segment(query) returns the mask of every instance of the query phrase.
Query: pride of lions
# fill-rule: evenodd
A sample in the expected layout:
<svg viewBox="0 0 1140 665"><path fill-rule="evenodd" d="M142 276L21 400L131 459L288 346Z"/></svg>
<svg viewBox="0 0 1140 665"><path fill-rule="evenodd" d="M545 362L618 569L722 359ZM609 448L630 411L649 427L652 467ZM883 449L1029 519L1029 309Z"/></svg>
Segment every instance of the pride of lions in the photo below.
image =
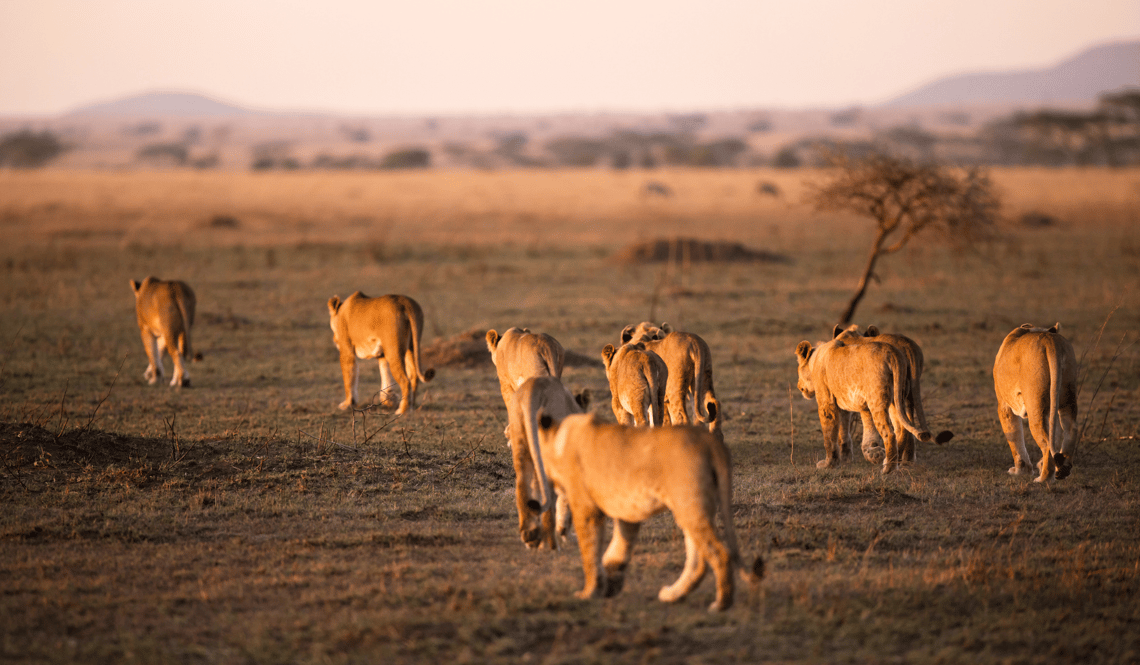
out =
<svg viewBox="0 0 1140 665"><path fill-rule="evenodd" d="M722 432L722 406L714 394L711 351L700 336L644 321L621 330L619 345L606 344L602 352L616 424L605 423L588 409L589 394L574 395L561 381L566 352L554 337L522 328L487 332L486 339L508 413L506 432L515 470L519 535L527 547L555 549L566 536L572 518L586 580L579 598L610 596L620 591L641 522L668 509L685 536L686 561L680 577L657 594L661 601L674 602L690 594L711 566L716 580L716 597L709 610L726 610L733 602L735 574L751 587L759 583L764 567L759 557L749 566L741 557L733 523L731 457ZM816 465L824 469L851 459L855 415L862 419L862 455L886 474L915 460L915 442L948 442L952 432L931 435L923 407L920 382L924 360L921 348L907 336L836 326L829 342L800 342L795 351L799 391L817 403L826 457ZM1010 475L1034 472L1025 443L1024 420L1041 451L1036 482L1065 478L1071 473L1075 442L1077 361L1071 343L1059 334L1059 323L1047 329L1024 324L1007 335L997 352L993 372L999 419L1014 460ZM382 381L381 402L402 414L414 409L418 384L432 380L435 370L420 368L423 310L414 299L399 294L371 298L358 291L342 301L335 295L327 303L334 343L339 351L344 391L343 410L358 404L359 361L377 359ZM171 387L189 386L190 334L197 302L193 290L183 282L151 278L130 282L135 295L137 322L149 363L143 375L151 385L164 377L163 350L175 364ZM613 536L603 554L598 546L607 516L614 521ZM715 526L718 513L724 525L722 537Z"/></svg>

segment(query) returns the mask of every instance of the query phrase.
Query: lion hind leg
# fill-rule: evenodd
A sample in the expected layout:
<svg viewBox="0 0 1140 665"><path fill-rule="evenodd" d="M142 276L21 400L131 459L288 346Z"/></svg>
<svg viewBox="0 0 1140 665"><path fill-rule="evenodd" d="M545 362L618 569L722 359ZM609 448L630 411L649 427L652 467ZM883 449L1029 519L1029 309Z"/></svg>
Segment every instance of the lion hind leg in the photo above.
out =
<svg viewBox="0 0 1140 665"><path fill-rule="evenodd" d="M884 458L882 468L883 475L891 473L898 464L898 441L901 437L903 430L900 419L900 415L893 403L885 411L873 412L872 416L877 430L884 441Z"/></svg>
<svg viewBox="0 0 1140 665"><path fill-rule="evenodd" d="M159 343L160 349L164 348L170 355L174 369L172 378L170 382L170 387L180 387L189 385L189 378L187 369L184 364L184 360L180 350L185 344L179 344L177 339L164 336Z"/></svg>
<svg viewBox="0 0 1140 665"><path fill-rule="evenodd" d="M660 589L658 596L659 600L669 603L679 601L691 592L702 579L706 571L706 563L700 552L700 547L691 530L685 530L684 535L686 550L686 559L684 567L680 576L673 584Z"/></svg>
<svg viewBox="0 0 1140 665"><path fill-rule="evenodd" d="M615 519L612 539L603 556L602 563L606 580L604 595L608 597L615 595L622 590L624 582L624 574L632 555L632 551L640 529L640 523Z"/></svg>
<svg viewBox="0 0 1140 665"><path fill-rule="evenodd" d="M1056 478L1063 479L1071 473L1072 465L1072 457L1075 453L1076 443L1076 406L1075 401L1070 407L1061 409L1058 414L1063 434L1060 452L1054 456L1057 467Z"/></svg>
<svg viewBox="0 0 1140 665"><path fill-rule="evenodd" d="M1038 464L1039 472L1036 482L1043 482L1053 479L1056 469L1053 457L1053 447L1049 435L1050 431L1047 420L1057 416L1048 413L1047 408L1045 414L1036 414L1031 411L1028 415L1029 428L1032 436L1040 448L1042 455Z"/></svg>
<svg viewBox="0 0 1140 665"><path fill-rule="evenodd" d="M1013 459L1013 466L1007 471L1011 475L1019 475L1032 472L1033 468L1029 459L1024 437L1024 421L1007 406L999 405L998 413L1004 435L1010 448Z"/></svg>
<svg viewBox="0 0 1140 665"><path fill-rule="evenodd" d="M147 382L152 385L156 383L159 377L164 376L164 371L162 361L162 355L161 338L157 337L145 329L140 331L143 344L148 360L148 365L143 375Z"/></svg>

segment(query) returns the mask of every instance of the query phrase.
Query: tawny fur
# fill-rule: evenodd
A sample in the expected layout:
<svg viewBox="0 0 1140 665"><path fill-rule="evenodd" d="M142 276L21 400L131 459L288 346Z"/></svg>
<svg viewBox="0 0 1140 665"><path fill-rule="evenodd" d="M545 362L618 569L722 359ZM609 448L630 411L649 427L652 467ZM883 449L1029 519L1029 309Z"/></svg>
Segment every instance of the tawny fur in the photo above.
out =
<svg viewBox="0 0 1140 665"><path fill-rule="evenodd" d="M591 415L570 415L559 421L541 413L539 421L539 447L533 455L544 459L544 468L555 489L567 498L577 535L585 578L580 598L615 595L620 590L641 523L653 515L668 509L685 536L686 562L677 582L661 589L657 597L666 603L680 600L697 586L709 566L713 568L717 584L716 599L708 608L714 612L732 606L735 571L751 586L758 584L763 564L758 558L752 566L743 566L732 518L732 482L730 453L721 440L702 428L689 426L639 428L601 423ZM614 518L614 535L603 556L599 548L605 516ZM718 511L724 524L724 539L717 534L715 522Z"/></svg>
<svg viewBox="0 0 1140 665"><path fill-rule="evenodd" d="M908 402L911 394L909 370L905 356L888 344L870 342L857 345L847 345L841 340L833 340L813 348L808 341L801 342L796 349L798 380L798 387L806 399L816 398L827 457L816 465L825 468L839 462L842 446L850 435L847 431L849 420L844 411L867 413L864 422L869 420L884 440L883 474L891 473L898 464L898 444L907 430L924 442L932 439L930 432L915 425L909 418L914 409Z"/></svg>
<svg viewBox="0 0 1140 665"><path fill-rule="evenodd" d="M512 396L517 388L529 378L543 376L561 377L563 371L565 352L561 344L552 336L542 333L532 333L529 329L513 327L504 332L501 336L494 330L489 330L486 335L487 346L496 370L504 403L509 409Z"/></svg>
<svg viewBox="0 0 1140 665"><path fill-rule="evenodd" d="M567 505L563 497L557 496L557 510L553 510L550 484L540 481L547 476L542 467L542 458L534 453L538 449L537 422L539 411L559 420L569 415L582 413L590 398L586 391L574 396L555 376L530 377L514 392L509 409L508 431L516 479L516 504L519 520L520 537L528 548L540 548L557 549L558 536L564 538L566 534Z"/></svg>
<svg viewBox="0 0 1140 665"><path fill-rule="evenodd" d="M1025 442L1023 419L1028 421L1030 431L1042 453L1037 482L1069 476L1076 445L1077 390L1077 360L1071 343L1059 333L1059 323L1048 329L1024 324L1007 335L996 356L993 372L999 419L1013 457L1014 465L1008 472L1014 475L1033 472Z"/></svg>
<svg viewBox="0 0 1140 665"><path fill-rule="evenodd" d="M611 406L615 417L620 424L655 427L663 425L665 391L668 379L668 368L660 357L640 344L626 344L616 348L612 345L606 345L601 353L611 393Z"/></svg>
<svg viewBox="0 0 1140 665"><path fill-rule="evenodd" d="M399 405L396 414L402 414L414 409L419 382L428 382L434 375L434 370L421 371L420 352L424 317L420 305L411 298L401 295L388 295L372 298L358 291L342 301L335 295L328 302L330 325L340 357L345 396L338 408L347 409L358 404L359 359L378 359L382 383L381 402L390 406L393 401L393 386L398 386L400 393Z"/></svg>
<svg viewBox="0 0 1140 665"><path fill-rule="evenodd" d="M713 379L711 352L707 343L699 335L675 330L666 322L657 327L649 321L635 325L628 325L621 333L621 343L642 343L646 349L655 353L665 362L668 372L665 394L666 424L682 424L713 423L717 419L710 416L708 405L716 401Z"/></svg>
<svg viewBox="0 0 1140 665"><path fill-rule="evenodd" d="M190 386L189 365L192 355L190 332L195 317L196 297L190 286L181 281L166 281L148 275L141 283L134 280L130 281L136 300L136 318L149 363L143 375L152 386L165 375L162 354L164 350L169 353L174 365L174 372L170 385L174 387Z"/></svg>

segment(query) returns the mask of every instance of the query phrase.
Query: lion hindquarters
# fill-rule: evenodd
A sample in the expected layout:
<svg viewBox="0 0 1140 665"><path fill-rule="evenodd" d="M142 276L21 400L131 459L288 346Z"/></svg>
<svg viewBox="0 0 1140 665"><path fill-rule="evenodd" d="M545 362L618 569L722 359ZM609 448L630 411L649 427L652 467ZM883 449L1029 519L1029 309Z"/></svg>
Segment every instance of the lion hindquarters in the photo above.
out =
<svg viewBox="0 0 1140 665"><path fill-rule="evenodd" d="M190 334L195 315L196 299L194 292L186 283L176 280L166 281L149 276L141 282L129 280L136 298L136 317L149 364L143 376L152 384L165 374L162 356L164 350L170 354L174 367L174 371L170 386L183 387L191 385L188 365L193 355Z"/></svg>
<svg viewBox="0 0 1140 665"><path fill-rule="evenodd" d="M612 345L606 345L601 353L606 369L607 377L611 392L611 406L618 423L642 426L660 426L664 424L665 397L669 374L665 363L656 353L646 350L642 344L627 344L617 348Z"/></svg>
<svg viewBox="0 0 1140 665"><path fill-rule="evenodd" d="M1076 392L1077 362L1071 343L1057 332L1059 325L1046 329L1025 324L1008 334L998 351L993 370L999 417L1014 460L1011 475L1032 469L1025 443L1023 419L1028 421L1029 429L1042 454L1037 482L1065 478L1070 474L1076 445L1076 421L1077 411Z"/></svg>

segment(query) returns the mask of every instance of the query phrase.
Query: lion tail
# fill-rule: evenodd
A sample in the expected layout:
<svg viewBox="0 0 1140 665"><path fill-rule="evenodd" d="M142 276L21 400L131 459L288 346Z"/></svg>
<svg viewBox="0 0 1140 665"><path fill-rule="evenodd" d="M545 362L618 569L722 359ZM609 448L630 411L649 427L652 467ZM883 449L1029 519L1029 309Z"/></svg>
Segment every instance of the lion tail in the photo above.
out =
<svg viewBox="0 0 1140 665"><path fill-rule="evenodd" d="M178 352L185 361L189 362L192 357L192 352L190 336L190 327L192 324L192 320L183 297L177 293L175 298L182 318L182 331L177 340L178 348Z"/></svg>
<svg viewBox="0 0 1140 665"><path fill-rule="evenodd" d="M544 512L550 509L553 495L553 487L546 473L538 435L539 427L538 421L541 409L537 404L531 403L525 410L527 415L523 422L526 441L534 467L539 491L539 505L535 512ZM538 391L531 391L527 396L533 401Z"/></svg>
<svg viewBox="0 0 1140 665"><path fill-rule="evenodd" d="M911 415L915 410L906 408L906 399L913 399L911 377L909 372L902 372L899 366L899 355L891 354L889 358L894 380L894 390L893 399L900 421L905 429L917 437L920 441L929 442L934 438L929 431L912 422Z"/></svg>
<svg viewBox="0 0 1140 665"><path fill-rule="evenodd" d="M1058 409L1060 404L1061 376L1058 355L1054 346L1051 353L1046 353L1050 377L1050 400L1048 414L1048 425L1047 429L1051 456L1056 458L1059 446L1056 441L1055 436L1056 424L1059 419Z"/></svg>
<svg viewBox="0 0 1140 665"><path fill-rule="evenodd" d="M408 314L409 323L411 328L412 355L415 367L414 368L416 374L419 379L425 383L431 381L435 374L434 368L430 368L424 372L421 368L421 340L422 330L420 330L420 322L414 311L409 311Z"/></svg>
<svg viewBox="0 0 1140 665"><path fill-rule="evenodd" d="M731 454L718 436L716 445L712 446L712 466L717 487L719 508L725 531L725 542L728 549L731 563L738 570L742 580L753 587L759 583L763 575L764 561L758 556L751 566L744 565L734 524L732 510L733 487L731 465Z"/></svg>

